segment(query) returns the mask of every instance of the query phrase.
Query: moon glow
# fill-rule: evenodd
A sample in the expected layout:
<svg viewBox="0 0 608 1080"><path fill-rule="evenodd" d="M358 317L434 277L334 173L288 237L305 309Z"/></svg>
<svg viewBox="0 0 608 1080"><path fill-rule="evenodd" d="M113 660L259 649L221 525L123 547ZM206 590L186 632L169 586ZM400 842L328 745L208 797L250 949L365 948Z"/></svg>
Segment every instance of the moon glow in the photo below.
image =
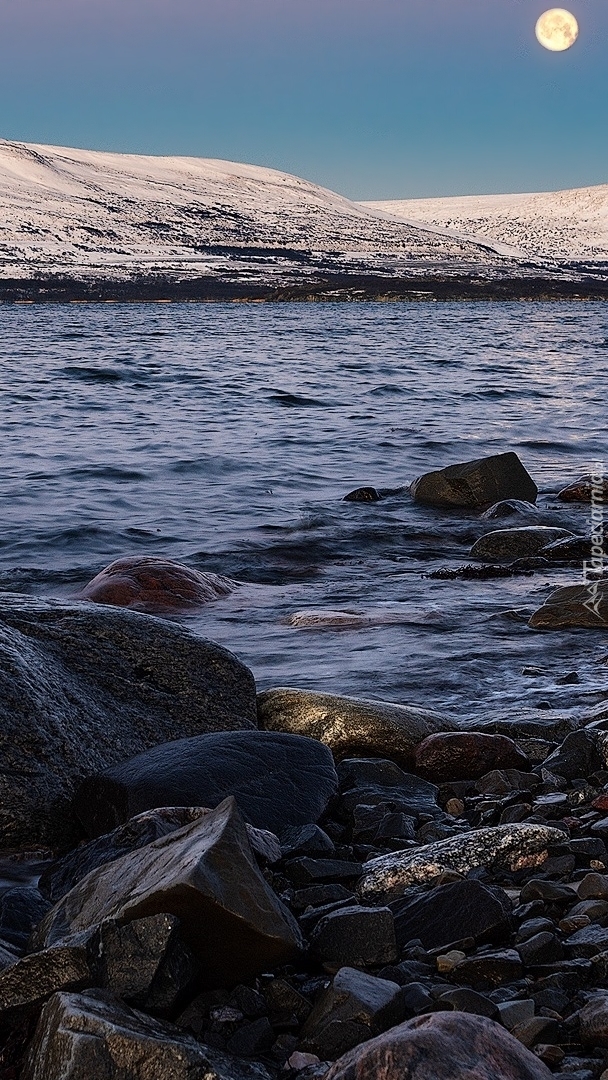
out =
<svg viewBox="0 0 608 1080"><path fill-rule="evenodd" d="M551 51L564 51L570 48L577 40L579 29L576 18L567 10L560 8L553 8L546 11L541 15L536 24L536 37L540 44L545 48Z"/></svg>

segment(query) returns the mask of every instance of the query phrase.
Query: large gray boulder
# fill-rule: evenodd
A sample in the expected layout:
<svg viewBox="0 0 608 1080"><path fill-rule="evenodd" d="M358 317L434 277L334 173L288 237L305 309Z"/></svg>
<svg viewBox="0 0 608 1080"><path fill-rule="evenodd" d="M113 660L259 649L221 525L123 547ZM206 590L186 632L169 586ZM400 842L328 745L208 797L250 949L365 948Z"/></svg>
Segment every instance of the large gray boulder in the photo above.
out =
<svg viewBox="0 0 608 1080"><path fill-rule="evenodd" d="M243 1061L202 1045L176 1028L128 1008L109 994L101 991L90 991L86 994L56 993L44 1007L21 1074L22 1080L117 1080L232 1080L271 1080L263 1065Z"/></svg>
<svg viewBox="0 0 608 1080"><path fill-rule="evenodd" d="M416 501L440 507L464 507L482 509L503 500L516 499L535 503L538 492L536 485L515 453L510 452L449 466L423 475L411 484L411 493Z"/></svg>
<svg viewBox="0 0 608 1080"><path fill-rule="evenodd" d="M84 603L77 605L38 600L13 593L0 596L0 850L41 844L67 848L78 836L70 805L71 796L81 778L160 743L190 735L256 727L255 683L251 672L227 650L169 622L138 613Z"/></svg>
<svg viewBox="0 0 608 1080"><path fill-rule="evenodd" d="M484 535L477 540L470 550L470 556L481 561L493 562L498 561L509 561L520 558L535 556L548 545L556 541L574 536L569 530L539 525L506 529L495 530Z"/></svg>
<svg viewBox="0 0 608 1080"><path fill-rule="evenodd" d="M543 605L534 612L528 624L532 629L558 629L583 628L608 630L608 578L583 584L563 587L552 592Z"/></svg>
<svg viewBox="0 0 608 1080"><path fill-rule="evenodd" d="M258 694L258 718L260 726L268 731L280 731L307 736L320 741L329 747L337 760L359 756L376 755L393 760L407 767L413 765L416 747L429 735L442 731L457 730L456 722L436 712L422 708L290 688L275 688Z"/></svg>
<svg viewBox="0 0 608 1080"><path fill-rule="evenodd" d="M40 950L62 941L69 944L74 938L110 919L122 924L167 912L179 918L182 937L200 962L202 982L209 987L234 984L295 958L303 942L296 922L268 885L259 870L248 839L246 826L233 798L229 798L213 812L172 833L89 873L49 911L32 938L31 948Z"/></svg>

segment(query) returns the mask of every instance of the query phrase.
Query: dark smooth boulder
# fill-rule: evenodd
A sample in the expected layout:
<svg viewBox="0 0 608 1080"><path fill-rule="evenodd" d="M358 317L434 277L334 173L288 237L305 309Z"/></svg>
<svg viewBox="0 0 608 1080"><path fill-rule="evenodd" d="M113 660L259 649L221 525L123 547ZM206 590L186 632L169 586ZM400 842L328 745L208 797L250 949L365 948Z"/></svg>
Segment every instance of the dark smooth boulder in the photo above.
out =
<svg viewBox="0 0 608 1080"><path fill-rule="evenodd" d="M534 612L528 623L532 629L566 629L571 628L608 629L608 579L594 580L590 579L587 584L573 585L560 588L551 593L543 605Z"/></svg>
<svg viewBox="0 0 608 1080"><path fill-rule="evenodd" d="M33 1039L27 1053L20 1080L119 1080L203 1080L271 1080L263 1065L243 1061L202 1045L173 1026L130 1009L107 992L90 990L87 994L56 993L44 1007Z"/></svg>
<svg viewBox="0 0 608 1080"><path fill-rule="evenodd" d="M203 573L171 559L145 556L134 556L116 560L105 568L82 589L77 598L95 603L121 607L157 615L167 615L187 613L232 592L238 587L238 583L212 573Z"/></svg>
<svg viewBox="0 0 608 1080"><path fill-rule="evenodd" d="M436 818L443 815L437 803L438 788L426 780L402 770L392 761L380 758L347 758L337 765L340 793L340 811L348 816L354 829L360 820L360 807L381 807L386 811L408 815L426 814Z"/></svg>
<svg viewBox="0 0 608 1080"><path fill-rule="evenodd" d="M201 806L214 808L229 795L234 796L245 819L253 825L280 835L287 829L318 821L337 788L337 778L330 750L315 740L282 733L254 731L242 731L193 737L161 745L85 780L77 791L74 801L75 812L91 837L106 832L141 812L163 806Z"/></svg>
<svg viewBox="0 0 608 1080"><path fill-rule="evenodd" d="M356 1048L334 1064L325 1080L465 1080L550 1080L552 1074L540 1060L497 1023L487 1018L460 1012L437 1012L417 1017Z"/></svg>
<svg viewBox="0 0 608 1080"><path fill-rule="evenodd" d="M584 536L573 536L549 543L540 553L545 560L563 564L581 566L585 560L591 560L592 554L592 539Z"/></svg>
<svg viewBox="0 0 608 1080"><path fill-rule="evenodd" d="M371 754L389 758L407 767L412 764L416 747L423 739L434 732L455 730L455 722L431 710L377 701L346 697L290 688L275 688L258 694L258 718L260 727L270 731L283 731L310 737L318 740L330 748L336 760L354 756Z"/></svg>
<svg viewBox="0 0 608 1080"><path fill-rule="evenodd" d="M343 501L356 502L375 502L380 501L382 497L374 487L368 486L364 486L353 490L343 497Z"/></svg>
<svg viewBox="0 0 608 1080"><path fill-rule="evenodd" d="M91 872L51 909L31 939L32 949L43 949L62 941L67 944L80 933L89 931L110 918L121 924L164 913L179 917L182 937L201 963L201 979L209 987L233 984L295 958L302 944L298 925L264 880L250 846L245 825L234 799L229 797L211 814Z"/></svg>
<svg viewBox="0 0 608 1080"><path fill-rule="evenodd" d="M453 465L422 475L411 484L411 492L416 501L440 507L463 507L483 509L502 500L515 499L535 503L538 492L536 485L515 453L509 452Z"/></svg>
<svg viewBox="0 0 608 1080"><path fill-rule="evenodd" d="M368 908L357 906L347 906L326 915L316 925L310 937L312 951L324 965L330 965L334 969L344 966L361 967L381 966L394 962L398 956L393 915L389 908Z"/></svg>
<svg viewBox="0 0 608 1080"><path fill-rule="evenodd" d="M608 502L608 478L603 477L593 478L591 474L586 474L581 477L560 490L557 496L561 501L568 502L572 502L591 503L594 490L600 494L598 501Z"/></svg>
<svg viewBox="0 0 608 1080"><path fill-rule="evenodd" d="M416 771L429 780L438 783L453 780L477 779L493 769L529 769L531 764L512 739L502 735L477 732L447 732L430 736L417 747L415 763Z"/></svg>
<svg viewBox="0 0 608 1080"><path fill-rule="evenodd" d="M478 942L502 940L511 930L511 905L505 892L499 888L485 885L475 879L464 879L440 886L410 898L409 894L389 905L394 917L397 945L403 947L409 940L420 939L425 950L433 950L472 937Z"/></svg>
<svg viewBox="0 0 608 1080"><path fill-rule="evenodd" d="M582 728L577 731L571 732L565 739L544 761L543 768L568 780L584 778L605 767L605 762L601 753L597 731L586 728Z"/></svg>
<svg viewBox="0 0 608 1080"><path fill-rule="evenodd" d="M132 612L83 604L73 605L10 594L0 596L0 720L3 736L0 758L0 848L17 849L38 844L67 849L81 834L71 812L71 798L77 783L86 776L162 742L206 732L253 728L256 724L255 682L250 671L228 651L172 623Z"/></svg>
<svg viewBox="0 0 608 1080"><path fill-rule="evenodd" d="M502 519L508 517L533 517L537 520L541 512L535 504L527 501L514 499L510 499L501 501L492 505L480 515L481 519L488 520Z"/></svg>
<svg viewBox="0 0 608 1080"><path fill-rule="evenodd" d="M331 986L320 995L301 1032L300 1050L313 1053L325 1060L332 1060L378 1031L396 1021L393 1014L401 992L399 985L393 981L373 976L345 966L336 975Z"/></svg>
<svg viewBox="0 0 608 1080"><path fill-rule="evenodd" d="M568 530L543 526L529 526L509 529L502 529L487 533L476 541L469 553L471 557L482 561L493 562L508 561L537 555L548 545L556 541L572 538L573 534Z"/></svg>

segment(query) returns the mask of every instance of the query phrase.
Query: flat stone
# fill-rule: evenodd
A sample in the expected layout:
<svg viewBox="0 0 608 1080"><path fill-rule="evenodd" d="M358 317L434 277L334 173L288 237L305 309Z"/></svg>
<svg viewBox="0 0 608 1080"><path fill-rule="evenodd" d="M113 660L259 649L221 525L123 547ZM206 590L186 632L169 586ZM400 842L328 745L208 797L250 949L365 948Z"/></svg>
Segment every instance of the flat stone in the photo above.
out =
<svg viewBox="0 0 608 1080"><path fill-rule="evenodd" d="M559 1025L554 1018L539 1016L525 1020L512 1029L512 1035L525 1045L524 1046L531 1048L538 1043L555 1042L560 1036L560 1030Z"/></svg>
<svg viewBox="0 0 608 1080"><path fill-rule="evenodd" d="M337 788L337 778L330 751L315 740L287 734L255 731L235 731L181 739L156 747L83 781L74 798L75 811L90 835L104 833L143 811L166 806L200 806L213 808L230 795L234 796L245 819L256 827L281 835L286 829L314 822L322 815Z"/></svg>
<svg viewBox="0 0 608 1080"><path fill-rule="evenodd" d="M517 951L526 966L542 965L555 962L563 958L563 948L562 944L555 934L547 931L541 931L517 945Z"/></svg>
<svg viewBox="0 0 608 1080"><path fill-rule="evenodd" d="M315 859L308 857L304 857L291 860L285 864L285 873L295 884L301 886L317 882L332 881L337 882L344 880L351 881L360 876L363 864L347 860L327 859Z"/></svg>
<svg viewBox="0 0 608 1080"><path fill-rule="evenodd" d="M578 958L589 958L608 950L608 927L603 927L593 923L577 931L568 938L564 944L566 953L569 957Z"/></svg>
<svg viewBox="0 0 608 1080"><path fill-rule="evenodd" d="M469 553L472 558L490 562L511 560L536 555L549 544L555 541L572 537L574 535L568 530L539 525L497 530L487 533L476 541Z"/></svg>
<svg viewBox="0 0 608 1080"><path fill-rule="evenodd" d="M459 1012L440 1012L417 1017L356 1048L334 1064L325 1080L460 1080L464 1077L473 1077L477 1080L550 1080L552 1073L540 1060L498 1024L487 1018Z"/></svg>
<svg viewBox="0 0 608 1080"><path fill-rule="evenodd" d="M482 941L499 939L509 933L511 926L511 904L503 890L485 885L473 879L465 879L430 890L412 898L407 895L391 904L399 947L418 937L426 949L433 950L469 937Z"/></svg>
<svg viewBox="0 0 608 1080"><path fill-rule="evenodd" d="M413 763L416 746L427 736L439 731L454 730L457 723L437 712L416 707L327 694L311 691L287 688L276 688L258 694L258 716L260 727L268 731L282 731L314 738L328 746L337 760L358 755L375 754L387 757L407 767Z"/></svg>
<svg viewBox="0 0 608 1080"><path fill-rule="evenodd" d="M531 878L522 888L520 894L520 904L526 904L539 899L547 903L572 903L576 895L572 888L565 884L540 878Z"/></svg>
<svg viewBox="0 0 608 1080"><path fill-rule="evenodd" d="M520 1024L532 1018L535 1012L535 1002L531 999L518 999L499 1003L498 1002L497 1009L500 1021L508 1030L511 1030Z"/></svg>
<svg viewBox="0 0 608 1080"><path fill-rule="evenodd" d="M171 615L191 612L238 589L238 583L212 573L203 573L171 559L147 556L134 556L116 560L102 570L79 592L79 598L99 604L110 605L158 615Z"/></svg>
<svg viewBox="0 0 608 1080"><path fill-rule="evenodd" d="M549 845L563 842L563 832L546 826L520 823L479 829L428 845L411 853L396 853L370 860L365 864L361 880L358 884L358 892L363 901L384 902L398 898L411 886L429 881L448 869L464 874L476 868L494 866L515 870L521 866L539 864L546 858Z"/></svg>
<svg viewBox="0 0 608 1080"><path fill-rule="evenodd" d="M283 830L281 847L283 857L296 855L314 856L318 855L331 856L335 853L335 845L329 836L317 825L312 823Z"/></svg>
<svg viewBox="0 0 608 1080"><path fill-rule="evenodd" d="M552 593L540 608L535 611L527 624L536 629L564 629L577 627L595 629L608 629L608 580L591 581L586 585L575 585L559 588Z"/></svg>
<svg viewBox="0 0 608 1080"><path fill-rule="evenodd" d="M338 967L346 966L353 967L379 966L392 963L398 956L393 915L389 908L366 908L358 906L342 908L327 915L318 922L310 937L311 948L322 963Z"/></svg>
<svg viewBox="0 0 608 1080"><path fill-rule="evenodd" d="M483 509L497 502L512 498L535 503L538 492L537 487L515 453L508 452L445 467L440 470L424 474L411 484L411 492L416 501L439 507L465 507Z"/></svg>
<svg viewBox="0 0 608 1080"><path fill-rule="evenodd" d="M454 969L452 974L455 981L469 985L477 989L485 989L516 981L522 977L524 969L521 959L517 951L512 949L505 949L490 953L476 954L461 961Z"/></svg>
<svg viewBox="0 0 608 1080"><path fill-rule="evenodd" d="M385 813L397 813L416 816L423 814L432 817L441 816L442 812L437 804L438 788L418 776L405 772L392 761L384 759L349 758L340 762L337 767L340 793L340 810L350 815L354 827L355 821L355 812L358 806L381 807Z"/></svg>
<svg viewBox="0 0 608 1080"><path fill-rule="evenodd" d="M518 748L514 741L504 736L470 731L437 733L426 738L416 749L415 766L417 772L434 783L441 783L451 780L463 780L476 779L495 769L530 769L528 759Z"/></svg>
<svg viewBox="0 0 608 1080"><path fill-rule="evenodd" d="M110 918L124 924L163 912L180 918L182 936L201 964L201 980L209 987L236 983L294 958L301 947L301 936L295 920L268 886L258 868L248 840L245 824L233 798L226 799L212 814L90 873L53 907L36 932L31 946L40 949L92 928Z"/></svg>
<svg viewBox="0 0 608 1080"><path fill-rule="evenodd" d="M499 1006L488 997L466 987L457 987L441 994L438 999L443 1009L448 1007L456 1011L465 1012L493 1019L497 1019L499 1015Z"/></svg>
<svg viewBox="0 0 608 1080"><path fill-rule="evenodd" d="M391 1008L398 999L400 988L396 983L375 977L348 967L343 967L336 975L331 986L321 994L301 1031L300 1050L317 1054L321 1059L332 1060L357 1043L369 1038L374 1031L391 1021Z"/></svg>
<svg viewBox="0 0 608 1080"><path fill-rule="evenodd" d="M226 649L207 641L176 624L129 611L92 605L37 600L14 593L0 596L0 718L3 735L0 776L0 848L21 849L35 844L66 849L82 835L71 811L70 797L81 778L160 743L205 732L254 728L256 723L255 684L251 672Z"/></svg>
<svg viewBox="0 0 608 1080"><path fill-rule="evenodd" d="M171 1025L153 1019L130 1009L103 991L90 991L86 994L56 993L44 1007L21 1074L23 1080L103 1080L121 1077L130 1080L193 1080L197 1076L208 1080L271 1080L263 1065L242 1061L200 1044Z"/></svg>

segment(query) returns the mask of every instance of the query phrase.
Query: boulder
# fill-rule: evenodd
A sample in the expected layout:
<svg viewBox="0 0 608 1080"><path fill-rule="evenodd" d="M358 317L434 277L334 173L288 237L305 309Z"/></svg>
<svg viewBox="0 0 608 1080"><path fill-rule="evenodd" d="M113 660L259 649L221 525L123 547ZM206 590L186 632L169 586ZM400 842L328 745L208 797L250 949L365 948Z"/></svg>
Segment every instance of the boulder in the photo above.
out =
<svg viewBox="0 0 608 1080"><path fill-rule="evenodd" d="M325 965L330 965L334 970L345 965L355 967L381 966L394 962L398 957L393 916L389 908L348 906L325 915L316 925L310 937L310 943L314 954Z"/></svg>
<svg viewBox="0 0 608 1080"><path fill-rule="evenodd" d="M358 755L382 755L406 766L412 764L416 746L432 733L456 729L455 722L431 710L377 701L331 695L318 692L286 688L276 688L258 694L258 718L260 726L268 731L282 731L307 736L318 740L329 747L337 760Z"/></svg>
<svg viewBox="0 0 608 1080"><path fill-rule="evenodd" d="M608 503L608 478L598 478L594 480L590 474L586 474L581 477L560 490L557 496L561 501L568 502L573 502L590 503L592 500L592 493L594 489L601 492L601 501Z"/></svg>
<svg viewBox="0 0 608 1080"><path fill-rule="evenodd" d="M2 735L0 762L0 849L16 849L37 844L66 848L81 835L69 805L73 791L82 777L157 744L186 735L255 727L255 682L250 671L228 651L174 624L133 612L39 600L13 594L0 596L0 719Z"/></svg>
<svg viewBox="0 0 608 1080"><path fill-rule="evenodd" d="M496 866L514 870L521 866L540 865L546 860L548 845L564 843L564 832L544 825L519 823L478 829L429 844L412 852L397 852L371 859L365 864L363 876L358 884L358 893L364 902L383 903L398 898L412 885L428 882L446 870L453 870L465 874L476 868Z"/></svg>
<svg viewBox="0 0 608 1080"><path fill-rule="evenodd" d="M508 935L511 928L511 905L505 892L499 888L485 885L473 879L464 879L440 886L412 897L408 894L389 905L393 914L398 947L403 947L409 940L420 939L425 950L435 950L471 937L480 942L499 940Z"/></svg>
<svg viewBox="0 0 608 1080"><path fill-rule="evenodd" d="M489 520L502 519L508 517L532 517L537 518L541 512L535 504L527 501L514 499L510 499L501 501L492 505L480 515L482 520Z"/></svg>
<svg viewBox="0 0 608 1080"><path fill-rule="evenodd" d="M0 1016L5 1023L22 1010L28 1010L41 1005L50 995L61 990L89 988L95 981L94 960L87 935L81 935L82 940L49 948L23 957L15 964L5 969L0 975Z"/></svg>
<svg viewBox="0 0 608 1080"><path fill-rule="evenodd" d="M538 492L536 485L515 453L509 452L453 465L425 474L414 481L411 486L411 493L416 501L440 507L463 507L484 509L499 501L514 499L535 503Z"/></svg>
<svg viewBox="0 0 608 1080"><path fill-rule="evenodd" d="M368 486L364 486L353 490L343 497L343 501L358 502L375 502L380 501L382 497L374 487Z"/></svg>
<svg viewBox="0 0 608 1080"><path fill-rule="evenodd" d="M112 1080L119 1077L131 1080L150 1080L164 1078L172 1080L194 1080L199 1077L208 1080L270 1080L269 1075L262 1065L242 1061L200 1044L174 1027L128 1008L105 991L90 991L86 994L56 993L44 1007L21 1074L21 1080L97 1080Z"/></svg>
<svg viewBox="0 0 608 1080"><path fill-rule="evenodd" d="M439 783L451 780L477 779L493 769L518 769L525 770L531 768L528 760L512 739L502 735L477 732L445 732L429 736L416 748L415 769L429 780Z"/></svg>
<svg viewBox="0 0 608 1080"><path fill-rule="evenodd" d="M245 819L254 826L281 835L286 829L318 821L337 789L337 778L330 750L315 740L290 734L256 731L237 731L177 740L154 748L83 781L74 798L75 812L89 835L94 836L107 831L143 811L166 806L200 806L214 808L229 795L234 796Z"/></svg>
<svg viewBox="0 0 608 1080"><path fill-rule="evenodd" d="M201 965L203 983L209 987L233 984L294 958L301 947L301 936L295 921L264 880L256 864L244 822L234 799L228 798L211 814L91 872L52 908L32 937L31 948L42 949L90 930L110 918L122 924L163 913L179 917L182 935Z"/></svg>
<svg viewBox="0 0 608 1080"><path fill-rule="evenodd" d="M202 573L190 567L166 558L143 556L134 556L116 560L105 568L82 589L77 598L95 603L115 606L158 615L171 615L189 612L232 592L238 587L238 583L212 573Z"/></svg>
<svg viewBox="0 0 608 1080"><path fill-rule="evenodd" d="M469 1077L478 1080L550 1080L552 1073L540 1060L497 1023L484 1017L461 1012L438 1012L417 1017L354 1049L334 1064L325 1080L462 1080Z"/></svg>
<svg viewBox="0 0 608 1080"><path fill-rule="evenodd" d="M580 1036L583 1046L598 1047L608 1047L608 994L601 992L590 1000L581 1010L579 1016Z"/></svg>
<svg viewBox="0 0 608 1080"><path fill-rule="evenodd" d="M177 1007L188 990L194 986L199 970L199 965L192 951L182 939L180 919L173 915L160 913L120 925L111 919L101 924L99 935L98 960L95 985L108 989L128 1003L153 1013L167 1014Z"/></svg>
<svg viewBox="0 0 608 1080"><path fill-rule="evenodd" d="M568 780L574 780L580 778L584 778L605 767L605 762L600 749L600 740L596 731L585 727L570 733L560 745L544 761L543 768Z"/></svg>
<svg viewBox="0 0 608 1080"><path fill-rule="evenodd" d="M419 777L403 771L392 761L385 759L347 758L337 765L340 794L340 812L352 822L353 828L357 828L361 820L361 808L381 807L385 812L416 816L423 814L438 818L443 814L437 803L438 787Z"/></svg>
<svg viewBox="0 0 608 1080"><path fill-rule="evenodd" d="M537 555L548 545L556 541L572 538L573 534L568 530L543 526L529 526L497 530L487 533L476 541L470 551L470 557L483 561L492 562L508 561Z"/></svg>
<svg viewBox="0 0 608 1080"><path fill-rule="evenodd" d="M317 1054L321 1059L332 1060L392 1022L391 1013L400 997L400 986L391 980L375 977L346 966L337 973L332 984L320 995L301 1032L300 1050Z"/></svg>
<svg viewBox="0 0 608 1080"><path fill-rule="evenodd" d="M528 623L530 627L537 629L562 629L578 627L596 629L608 629L608 579L594 581L590 580L587 584L576 585L559 588L550 595L541 607L534 612Z"/></svg>
<svg viewBox="0 0 608 1080"><path fill-rule="evenodd" d="M549 543L539 554L548 562L553 562L561 564L581 566L584 561L590 561L592 556L592 539L588 537L575 535Z"/></svg>

